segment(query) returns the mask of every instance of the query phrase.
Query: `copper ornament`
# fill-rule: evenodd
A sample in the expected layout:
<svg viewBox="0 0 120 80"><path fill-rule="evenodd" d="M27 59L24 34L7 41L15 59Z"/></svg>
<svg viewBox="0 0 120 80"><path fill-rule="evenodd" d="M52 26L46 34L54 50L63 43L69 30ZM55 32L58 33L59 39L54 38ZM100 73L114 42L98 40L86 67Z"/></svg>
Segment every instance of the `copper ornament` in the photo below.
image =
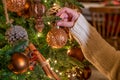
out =
<svg viewBox="0 0 120 80"><path fill-rule="evenodd" d="M7 5L7 9L10 11L14 12L18 12L24 9L25 8L26 0L6 0Z"/></svg>
<svg viewBox="0 0 120 80"><path fill-rule="evenodd" d="M25 18L29 18L30 16L30 10L29 10L31 5L30 1L27 1L24 7L24 9L18 12L17 13L18 16L21 16Z"/></svg>
<svg viewBox="0 0 120 80"><path fill-rule="evenodd" d="M78 47L73 47L67 51L68 56L70 56L80 61L83 61L84 60L84 56L80 48Z"/></svg>
<svg viewBox="0 0 120 80"><path fill-rule="evenodd" d="M48 45L49 45L53 48L62 48L66 43L68 38L66 32L61 28L55 28L57 27L53 28L48 32L46 42L47 40Z"/></svg>
<svg viewBox="0 0 120 80"><path fill-rule="evenodd" d="M22 53L14 53L11 58L11 62L8 67L8 68L14 72L14 73L18 74L26 72L29 66L29 60L27 56L26 56Z"/></svg>

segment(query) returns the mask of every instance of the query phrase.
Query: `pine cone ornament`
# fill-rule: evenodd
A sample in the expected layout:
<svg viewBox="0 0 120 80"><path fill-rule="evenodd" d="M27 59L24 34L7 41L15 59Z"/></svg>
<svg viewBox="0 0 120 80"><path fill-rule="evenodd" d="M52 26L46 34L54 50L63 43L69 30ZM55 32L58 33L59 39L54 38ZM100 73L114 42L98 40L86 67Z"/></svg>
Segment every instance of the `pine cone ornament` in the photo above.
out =
<svg viewBox="0 0 120 80"><path fill-rule="evenodd" d="M10 11L14 12L18 12L24 9L25 8L26 0L6 0L7 5L7 9Z"/></svg>
<svg viewBox="0 0 120 80"><path fill-rule="evenodd" d="M48 44L53 48L62 48L67 42L68 37L67 36L66 32L61 28L54 27L56 28L53 28L49 31L47 35L47 39L46 39Z"/></svg>
<svg viewBox="0 0 120 80"><path fill-rule="evenodd" d="M56 4L57 5L55 5L51 8L48 10L46 14L49 15L55 15L58 11L59 10L62 8L60 6Z"/></svg>
<svg viewBox="0 0 120 80"><path fill-rule="evenodd" d="M6 38L10 44L14 45L15 44L19 41L28 41L28 36L26 30L21 26L16 25L16 26L11 27L7 30L5 34L6 36Z"/></svg>

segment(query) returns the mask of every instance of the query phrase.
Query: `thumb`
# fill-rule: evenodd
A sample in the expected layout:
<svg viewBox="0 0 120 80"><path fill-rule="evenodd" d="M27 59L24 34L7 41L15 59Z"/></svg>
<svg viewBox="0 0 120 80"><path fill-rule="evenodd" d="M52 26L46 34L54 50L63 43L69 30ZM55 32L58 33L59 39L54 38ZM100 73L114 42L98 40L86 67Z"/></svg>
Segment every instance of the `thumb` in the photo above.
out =
<svg viewBox="0 0 120 80"><path fill-rule="evenodd" d="M72 27L74 24L74 22L70 22L61 21L57 22L57 26L70 27Z"/></svg>

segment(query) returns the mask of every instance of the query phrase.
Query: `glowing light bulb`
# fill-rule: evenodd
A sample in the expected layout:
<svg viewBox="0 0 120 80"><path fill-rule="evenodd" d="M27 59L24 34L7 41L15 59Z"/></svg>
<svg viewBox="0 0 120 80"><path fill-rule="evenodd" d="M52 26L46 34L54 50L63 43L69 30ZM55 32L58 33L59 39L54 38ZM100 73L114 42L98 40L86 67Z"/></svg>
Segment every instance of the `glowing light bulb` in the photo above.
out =
<svg viewBox="0 0 120 80"><path fill-rule="evenodd" d="M80 71L80 74L82 74L82 71Z"/></svg>
<svg viewBox="0 0 120 80"><path fill-rule="evenodd" d="M37 37L41 37L42 35L42 33L37 33Z"/></svg>
<svg viewBox="0 0 120 80"><path fill-rule="evenodd" d="M53 70L53 68L50 69Z"/></svg>
<svg viewBox="0 0 120 80"><path fill-rule="evenodd" d="M70 75L68 75L68 78L70 78Z"/></svg>
<svg viewBox="0 0 120 80"><path fill-rule="evenodd" d="M45 61L48 62L52 59L49 58Z"/></svg>
<svg viewBox="0 0 120 80"><path fill-rule="evenodd" d="M59 72L57 69L56 72Z"/></svg>
<svg viewBox="0 0 120 80"><path fill-rule="evenodd" d="M59 74L60 75L62 75L61 71Z"/></svg>
<svg viewBox="0 0 120 80"><path fill-rule="evenodd" d="M27 74L30 74L30 72L27 72Z"/></svg>
<svg viewBox="0 0 120 80"><path fill-rule="evenodd" d="M47 2L47 0L43 1L46 2Z"/></svg>
<svg viewBox="0 0 120 80"><path fill-rule="evenodd" d="M48 58L46 61L47 62L49 62Z"/></svg>
<svg viewBox="0 0 120 80"><path fill-rule="evenodd" d="M46 23L49 25L52 23L48 22Z"/></svg>
<svg viewBox="0 0 120 80"><path fill-rule="evenodd" d="M54 62L56 65L57 61L57 60L55 60Z"/></svg>
<svg viewBox="0 0 120 80"><path fill-rule="evenodd" d="M72 74L73 77L75 77L75 74Z"/></svg>
<svg viewBox="0 0 120 80"><path fill-rule="evenodd" d="M52 5L56 6L58 4L55 3Z"/></svg>

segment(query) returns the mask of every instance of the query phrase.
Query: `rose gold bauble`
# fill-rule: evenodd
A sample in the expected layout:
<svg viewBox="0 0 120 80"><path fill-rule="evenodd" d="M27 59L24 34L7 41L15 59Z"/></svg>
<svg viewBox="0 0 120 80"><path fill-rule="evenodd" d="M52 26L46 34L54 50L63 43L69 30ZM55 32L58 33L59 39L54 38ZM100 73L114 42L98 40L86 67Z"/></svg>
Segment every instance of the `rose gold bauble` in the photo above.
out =
<svg viewBox="0 0 120 80"><path fill-rule="evenodd" d="M29 60L27 56L26 56L22 53L16 53L12 55L11 62L8 67L9 69L13 71L13 72L17 74L26 72L29 66Z"/></svg>
<svg viewBox="0 0 120 80"><path fill-rule="evenodd" d="M26 0L6 0L7 5L7 9L10 11L14 12L18 12L24 9L25 8Z"/></svg>
<svg viewBox="0 0 120 80"><path fill-rule="evenodd" d="M78 47L73 47L67 51L68 56L70 56L80 61L83 61L84 60L84 56L80 48Z"/></svg>
<svg viewBox="0 0 120 80"><path fill-rule="evenodd" d="M46 41L47 41L48 44L53 48L61 48L66 44L68 37L67 39L67 35L65 31L61 28L55 28L57 27L53 28L48 32Z"/></svg>

